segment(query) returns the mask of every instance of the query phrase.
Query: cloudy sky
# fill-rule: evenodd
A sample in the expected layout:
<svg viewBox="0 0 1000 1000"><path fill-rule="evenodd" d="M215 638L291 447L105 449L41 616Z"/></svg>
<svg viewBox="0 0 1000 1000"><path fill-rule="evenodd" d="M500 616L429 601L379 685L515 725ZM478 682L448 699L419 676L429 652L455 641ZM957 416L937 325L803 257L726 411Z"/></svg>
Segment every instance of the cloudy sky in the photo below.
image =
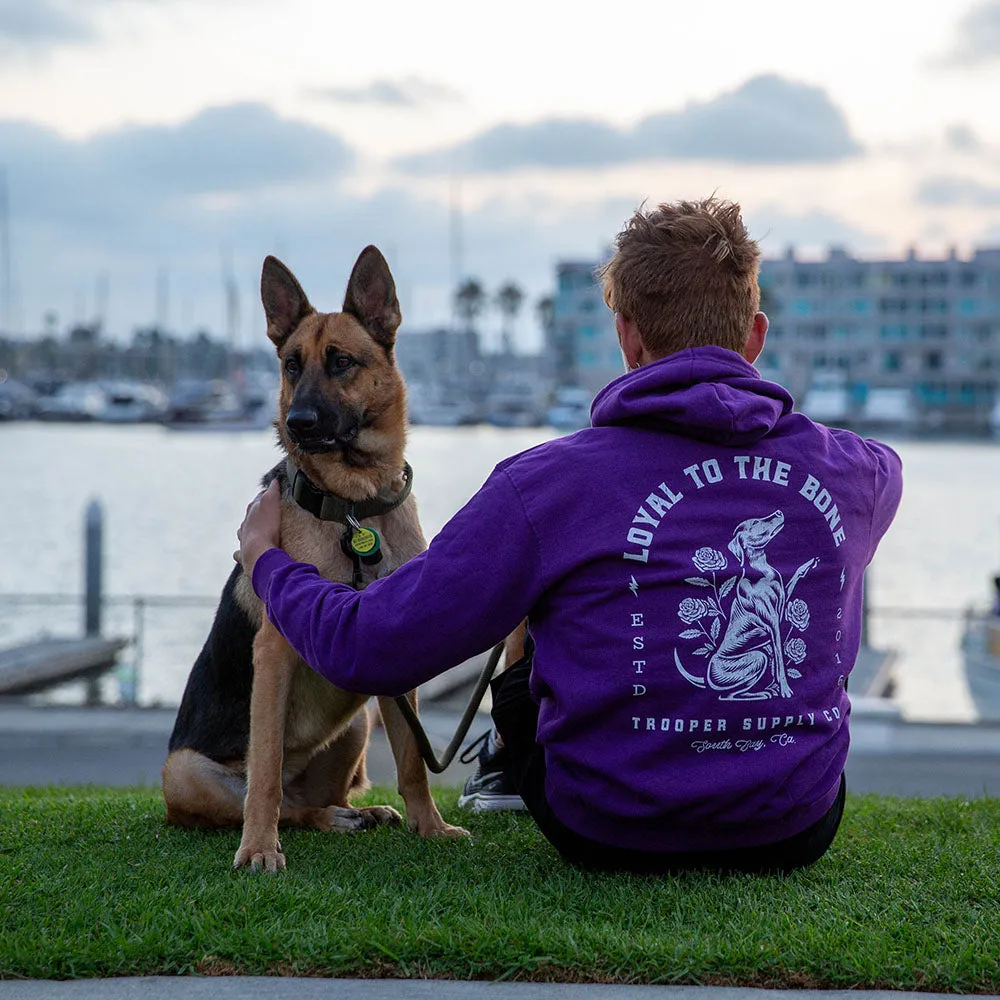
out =
<svg viewBox="0 0 1000 1000"><path fill-rule="evenodd" d="M383 248L397 277L405 323L415 328L447 320L455 267L494 288L509 277L525 287L532 302L551 287L557 258L595 258L638 203L719 194L738 200L766 255L779 255L790 242L811 256L836 243L866 256L971 250L1000 238L1000 1L841 0L836 6L785 0L620 1L604 6L513 0L494 6L436 0L347 4L301 0L0 0L0 162L8 187L13 296L0 304L0 324L31 335L54 310L60 326L104 313L109 334L128 338L135 325L161 320L183 335L200 326L224 332L223 274L231 271L240 290L240 343L264 338L257 289L262 256L275 252L295 271L318 308L338 308L353 257L370 241ZM521 346L533 346L537 330L529 307L522 318Z"/></svg>

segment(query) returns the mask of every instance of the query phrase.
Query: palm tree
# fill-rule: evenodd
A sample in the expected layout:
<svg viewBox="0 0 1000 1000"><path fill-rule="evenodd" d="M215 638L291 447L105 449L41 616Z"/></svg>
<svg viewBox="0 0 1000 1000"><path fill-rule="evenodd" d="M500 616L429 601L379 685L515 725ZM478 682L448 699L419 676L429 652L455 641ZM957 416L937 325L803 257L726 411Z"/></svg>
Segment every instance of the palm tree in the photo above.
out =
<svg viewBox="0 0 1000 1000"><path fill-rule="evenodd" d="M555 316L555 303L553 295L545 295L537 300L536 305L536 315L540 325L546 336L546 343L548 342L549 334L553 325Z"/></svg>
<svg viewBox="0 0 1000 1000"><path fill-rule="evenodd" d="M457 314L463 321L467 329L474 329L475 322L484 310L486 303L486 294L481 283L477 278L469 278L462 281L456 290L454 296L455 310Z"/></svg>
<svg viewBox="0 0 1000 1000"><path fill-rule="evenodd" d="M523 290L514 282L508 279L497 291L495 300L502 316L502 349L505 356L513 353L512 333L511 327L519 312L525 297Z"/></svg>

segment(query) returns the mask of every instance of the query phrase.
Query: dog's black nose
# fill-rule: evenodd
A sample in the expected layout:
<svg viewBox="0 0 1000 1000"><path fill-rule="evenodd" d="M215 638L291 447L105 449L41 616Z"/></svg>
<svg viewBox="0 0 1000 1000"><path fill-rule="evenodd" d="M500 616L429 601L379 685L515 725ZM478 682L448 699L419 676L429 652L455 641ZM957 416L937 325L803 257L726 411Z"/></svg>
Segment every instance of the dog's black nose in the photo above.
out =
<svg viewBox="0 0 1000 1000"><path fill-rule="evenodd" d="M286 424L290 433L294 435L306 435L316 430L319 424L319 413L315 407L302 405L291 408L288 412L286 418Z"/></svg>

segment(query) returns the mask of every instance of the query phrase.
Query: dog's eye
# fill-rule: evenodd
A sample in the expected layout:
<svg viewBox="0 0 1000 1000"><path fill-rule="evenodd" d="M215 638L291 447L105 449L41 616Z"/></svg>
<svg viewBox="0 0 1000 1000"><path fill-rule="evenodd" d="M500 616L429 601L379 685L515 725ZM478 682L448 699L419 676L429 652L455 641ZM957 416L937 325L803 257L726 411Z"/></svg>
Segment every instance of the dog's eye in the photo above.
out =
<svg viewBox="0 0 1000 1000"><path fill-rule="evenodd" d="M331 349L327 354L326 361L328 371L339 374L345 372L356 364L355 359L345 354L338 353Z"/></svg>
<svg viewBox="0 0 1000 1000"><path fill-rule="evenodd" d="M300 366L298 358L294 356L286 357L284 364L284 371L290 376L296 376L300 371Z"/></svg>

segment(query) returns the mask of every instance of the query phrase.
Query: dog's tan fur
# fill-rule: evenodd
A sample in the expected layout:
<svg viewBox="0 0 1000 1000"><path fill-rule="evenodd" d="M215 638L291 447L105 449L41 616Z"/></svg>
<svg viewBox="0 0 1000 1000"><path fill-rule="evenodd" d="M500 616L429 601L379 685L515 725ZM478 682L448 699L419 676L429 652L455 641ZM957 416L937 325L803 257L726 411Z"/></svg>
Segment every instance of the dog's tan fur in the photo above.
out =
<svg viewBox="0 0 1000 1000"><path fill-rule="evenodd" d="M275 871L286 866L277 832L279 824L328 830L353 829L402 820L391 807L349 808L348 792L365 784L364 760L368 737L367 697L335 688L304 664L267 619L246 575L237 582L236 597L255 623L249 746L246 759L219 763L188 748L173 752L163 768L163 787L170 822L184 826L213 827L243 824L243 838L233 864ZM350 279L343 313L315 313L292 274L272 257L265 262L261 285L269 336L276 345L282 376L277 426L282 445L314 484L342 498L360 500L401 490L406 421L405 390L391 352L399 317L394 285L385 261L373 246L361 254ZM396 764L398 788L404 800L409 826L423 836L460 836L466 832L443 821L429 791L427 775L414 739L393 698L377 699ZM297 560L313 563L328 580L351 582L352 563L339 547L344 525L320 520L297 505L286 490L282 500L281 545ZM312 452L300 449L285 422L297 394L334 395L337 407L361 415L359 428L350 448ZM426 548L412 495L390 513L365 521L381 535L382 563L365 571L365 580L388 573ZM330 357L342 355L357 359L348 376L330 372ZM289 375L289 358L297 369ZM407 696L416 707L416 693Z"/></svg>

